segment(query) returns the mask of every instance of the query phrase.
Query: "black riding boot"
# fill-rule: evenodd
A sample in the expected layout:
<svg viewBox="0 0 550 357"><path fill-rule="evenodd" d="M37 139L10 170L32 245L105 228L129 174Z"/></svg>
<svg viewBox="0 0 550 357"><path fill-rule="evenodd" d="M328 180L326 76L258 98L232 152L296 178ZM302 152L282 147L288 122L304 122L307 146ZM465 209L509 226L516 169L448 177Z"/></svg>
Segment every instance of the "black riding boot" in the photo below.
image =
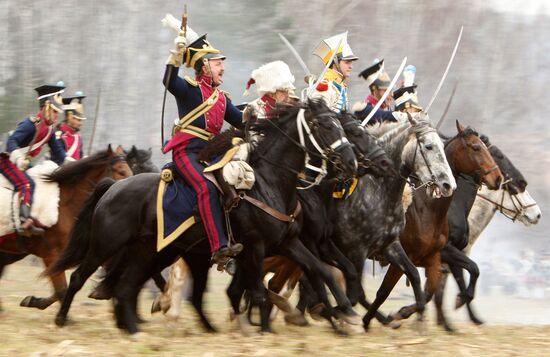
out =
<svg viewBox="0 0 550 357"><path fill-rule="evenodd" d="M20 225L18 229L17 228L17 233L24 236L31 236L40 235L44 234L44 229L35 226L33 220L30 216L30 206L26 205L27 204L22 203L19 210L20 216Z"/></svg>

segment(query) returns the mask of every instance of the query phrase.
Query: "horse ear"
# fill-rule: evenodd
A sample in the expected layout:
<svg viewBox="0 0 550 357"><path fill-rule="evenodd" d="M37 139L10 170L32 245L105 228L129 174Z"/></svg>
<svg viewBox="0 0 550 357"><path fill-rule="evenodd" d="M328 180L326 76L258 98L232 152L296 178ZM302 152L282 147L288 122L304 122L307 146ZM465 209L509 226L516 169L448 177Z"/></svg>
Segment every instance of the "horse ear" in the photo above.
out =
<svg viewBox="0 0 550 357"><path fill-rule="evenodd" d="M407 112L406 114L407 116L408 121L410 122L412 126L414 126L418 124L417 120L415 120L411 114Z"/></svg>
<svg viewBox="0 0 550 357"><path fill-rule="evenodd" d="M457 120L456 121L456 126L459 133L463 133L466 128Z"/></svg>
<svg viewBox="0 0 550 357"><path fill-rule="evenodd" d="M130 152L135 155L137 153L137 149L135 145L132 145Z"/></svg>
<svg viewBox="0 0 550 357"><path fill-rule="evenodd" d="M110 154L113 152L111 144L108 144L107 152Z"/></svg>

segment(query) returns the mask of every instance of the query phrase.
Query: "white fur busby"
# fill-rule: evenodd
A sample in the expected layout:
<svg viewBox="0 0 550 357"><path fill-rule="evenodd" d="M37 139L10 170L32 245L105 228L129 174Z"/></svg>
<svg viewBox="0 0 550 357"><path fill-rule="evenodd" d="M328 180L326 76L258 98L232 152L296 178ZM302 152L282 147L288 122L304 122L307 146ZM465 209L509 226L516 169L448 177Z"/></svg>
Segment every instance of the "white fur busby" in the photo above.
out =
<svg viewBox="0 0 550 357"><path fill-rule="evenodd" d="M252 81L248 81L247 90L250 84L256 83L257 92L260 97L267 93L271 93L280 90L290 91L295 89L294 83L295 79L286 63L282 61L274 61L261 66L252 72L251 77Z"/></svg>

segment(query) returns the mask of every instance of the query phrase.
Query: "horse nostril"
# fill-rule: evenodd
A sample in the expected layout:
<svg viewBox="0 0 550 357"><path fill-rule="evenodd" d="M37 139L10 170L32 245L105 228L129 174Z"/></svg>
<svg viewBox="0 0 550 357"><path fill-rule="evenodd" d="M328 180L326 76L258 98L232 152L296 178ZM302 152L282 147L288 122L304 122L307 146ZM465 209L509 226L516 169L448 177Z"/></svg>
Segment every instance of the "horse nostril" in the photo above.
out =
<svg viewBox="0 0 550 357"><path fill-rule="evenodd" d="M503 176L498 176L496 181L496 185L499 186L500 186L503 178L501 177Z"/></svg>
<svg viewBox="0 0 550 357"><path fill-rule="evenodd" d="M525 188L527 186L527 182L524 180L519 180L519 183L518 184L520 188Z"/></svg>
<svg viewBox="0 0 550 357"><path fill-rule="evenodd" d="M451 185L449 183L445 182L442 185L444 190L447 192L451 190Z"/></svg>

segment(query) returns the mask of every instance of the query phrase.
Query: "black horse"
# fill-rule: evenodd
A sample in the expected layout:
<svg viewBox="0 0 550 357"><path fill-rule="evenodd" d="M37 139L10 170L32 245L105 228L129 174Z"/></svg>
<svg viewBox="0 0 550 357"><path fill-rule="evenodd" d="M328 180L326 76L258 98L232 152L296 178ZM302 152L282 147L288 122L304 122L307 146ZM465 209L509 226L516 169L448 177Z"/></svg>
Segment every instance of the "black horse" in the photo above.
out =
<svg viewBox="0 0 550 357"><path fill-rule="evenodd" d="M461 176L457 178L457 189L448 213L449 231L449 240L441 252L441 262L447 264L457 283L460 290L456 300L456 308L466 304L470 320L478 325L483 323L475 314L470 303L474 298L476 282L479 276L479 269L476 263L467 256L463 250L467 247L470 235L469 231L468 216L475 200L479 187L479 180ZM479 136L487 147L504 176L503 188L512 195L525 191L528 182L521 173L503 153L499 148L490 142L486 135ZM443 325L448 332L455 331L448 323L442 308L444 288L448 274L444 274L434 299L437 308L438 324ZM463 269L468 271L470 277L468 287L464 278Z"/></svg>
<svg viewBox="0 0 550 357"><path fill-rule="evenodd" d="M266 134L264 139L251 154L250 163L255 170L256 184L247 194L265 203L275 210L290 217L289 222L283 222L253 205L243 202L230 213L231 225L236 238L244 244L244 249L237 259L237 270L228 291L236 314L239 314L239 302L244 289L251 289L252 302L264 309L265 293L261 281L263 256L270 253L286 255L302 263L311 276L311 280L321 285L320 273L327 281L331 276L297 238L301 223L301 215L298 216L296 188L299 172L304 168L306 152L313 156L325 156L339 163L341 174L352 175L357 164L351 146L343 141L343 131L334 115L323 103L310 102L301 107L282 107L276 120L255 124L255 130ZM78 268L71 276L71 281L60 310L56 318L56 323L61 326L65 323L73 297L96 268L121 250L125 250L125 268L114 288L115 312L118 326L132 333L137 332L136 313L137 297L143 283L151 276L173 262L178 255L183 257L190 267L194 283L192 302L207 330L214 330L202 312L202 299L210 263L210 250L203 226L197 223L186 231L180 238L160 252L156 253L156 199L159 176L154 174L141 174L127 180L99 187L94 197L81 213L69 247L49 273L80 264ZM355 315L344 295L336 296L342 311L348 315ZM266 315L262 312L262 330L269 331L269 323ZM309 134L303 143L298 142L300 129ZM312 139L322 149L322 153L313 153Z"/></svg>
<svg viewBox="0 0 550 357"><path fill-rule="evenodd" d="M141 173L152 173L159 172L158 168L151 160L152 153L152 149L150 148L146 150L142 149L138 149L134 144L129 151L124 150L128 164L134 173L134 175Z"/></svg>

